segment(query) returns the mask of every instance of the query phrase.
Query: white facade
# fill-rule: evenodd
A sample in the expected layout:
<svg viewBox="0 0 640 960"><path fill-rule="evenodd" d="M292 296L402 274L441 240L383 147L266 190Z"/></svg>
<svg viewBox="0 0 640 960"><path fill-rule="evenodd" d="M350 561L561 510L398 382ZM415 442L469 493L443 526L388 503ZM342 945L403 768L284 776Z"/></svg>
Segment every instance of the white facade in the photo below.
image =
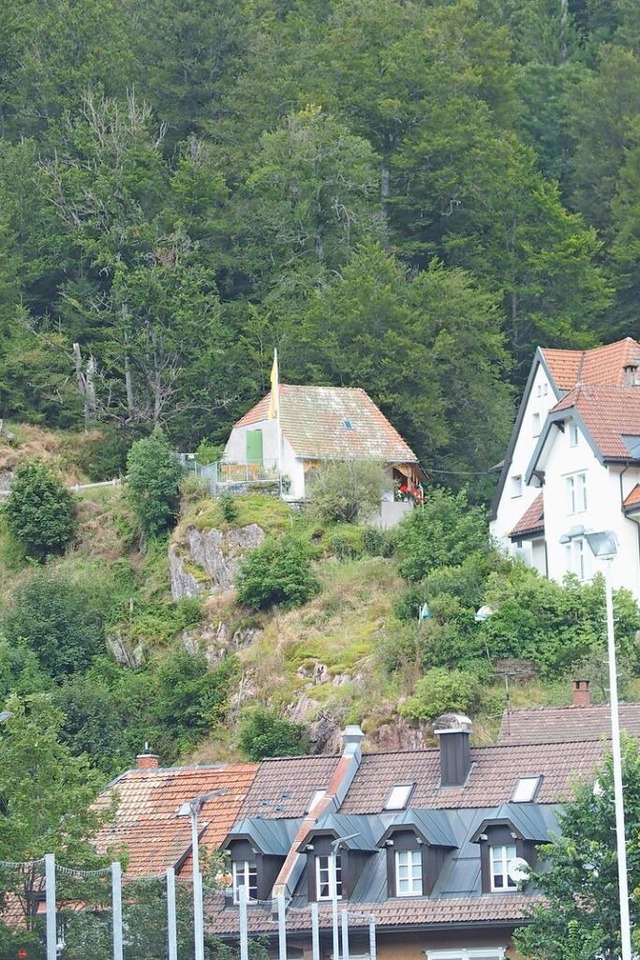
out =
<svg viewBox="0 0 640 960"><path fill-rule="evenodd" d="M262 431L263 461L266 472L273 472L287 478L290 482L285 499L296 500L303 499L305 495L305 475L304 462L297 458L290 443L281 432L277 419L267 419L248 425L234 427L224 450L223 462L243 464L247 462L247 435L251 432Z"/></svg>

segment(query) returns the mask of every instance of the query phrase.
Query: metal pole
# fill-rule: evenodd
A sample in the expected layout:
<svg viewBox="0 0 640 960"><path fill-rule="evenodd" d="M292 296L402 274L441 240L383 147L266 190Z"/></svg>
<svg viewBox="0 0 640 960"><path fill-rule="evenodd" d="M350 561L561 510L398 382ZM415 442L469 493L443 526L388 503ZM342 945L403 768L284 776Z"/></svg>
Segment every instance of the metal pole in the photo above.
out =
<svg viewBox="0 0 640 960"><path fill-rule="evenodd" d="M53 854L46 854L45 859L46 908L46 952L47 960L56 960L57 954L57 933L56 910L56 890L55 867L55 858Z"/></svg>
<svg viewBox="0 0 640 960"><path fill-rule="evenodd" d="M344 909L342 912L342 948L343 960L349 960L349 923L348 910Z"/></svg>
<svg viewBox="0 0 640 960"><path fill-rule="evenodd" d="M280 894L277 898L278 926L279 950L279 960L287 960L286 916L286 911L284 895Z"/></svg>
<svg viewBox="0 0 640 960"><path fill-rule="evenodd" d="M369 960L377 960L376 930L375 916L370 918L369 929Z"/></svg>
<svg viewBox="0 0 640 960"><path fill-rule="evenodd" d="M240 929L240 960L248 960L248 926L247 903L247 889L244 884L238 888L239 909Z"/></svg>
<svg viewBox="0 0 640 960"><path fill-rule="evenodd" d="M312 947L312 960L320 960L320 948L319 925L319 912L318 905L315 901L310 904L311 910Z"/></svg>
<svg viewBox="0 0 640 960"><path fill-rule="evenodd" d="M605 561L605 580L607 635L609 670L614 787L615 820L619 892L620 924L622 955L622 960L632 960L630 916L629 911L629 898L627 874L626 841L623 799L622 766L618 700L616 659L611 578L611 557Z"/></svg>
<svg viewBox="0 0 640 960"><path fill-rule="evenodd" d="M168 947L168 960L177 960L177 930L176 907L175 874L174 867L169 867L166 872L167 900Z"/></svg>
<svg viewBox="0 0 640 960"><path fill-rule="evenodd" d="M197 820L197 809L193 805L190 810L191 818L192 843L193 887L194 938L195 954L195 960L204 960L204 934L203 911L202 882L199 865L199 844Z"/></svg>
<svg viewBox="0 0 640 960"><path fill-rule="evenodd" d="M122 912L121 877L121 863L117 861L111 863L112 885L112 914L113 936L113 956L114 960L123 960L123 945Z"/></svg>
<svg viewBox="0 0 640 960"><path fill-rule="evenodd" d="M336 865L337 861L336 853L334 849L330 863L331 870L330 879L332 894L332 924L333 946L333 960L339 960L340 955L339 950L338 906Z"/></svg>

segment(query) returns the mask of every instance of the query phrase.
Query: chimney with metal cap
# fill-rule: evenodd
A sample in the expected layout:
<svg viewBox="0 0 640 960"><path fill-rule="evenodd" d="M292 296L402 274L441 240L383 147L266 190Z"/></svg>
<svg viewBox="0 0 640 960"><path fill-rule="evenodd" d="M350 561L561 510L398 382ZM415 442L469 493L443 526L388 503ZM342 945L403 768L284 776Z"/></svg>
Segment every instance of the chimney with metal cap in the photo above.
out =
<svg viewBox="0 0 640 960"><path fill-rule="evenodd" d="M472 727L472 722L467 716L460 714L444 714L436 720L434 732L439 738L440 744L441 787L464 786L471 768L470 747L470 734Z"/></svg>
<svg viewBox="0 0 640 960"><path fill-rule="evenodd" d="M573 705L576 707L585 707L590 706L590 684L589 680L573 680Z"/></svg>
<svg viewBox="0 0 640 960"><path fill-rule="evenodd" d="M136 757L136 769L155 769L159 767L159 756L151 753L148 742L145 743L143 752Z"/></svg>

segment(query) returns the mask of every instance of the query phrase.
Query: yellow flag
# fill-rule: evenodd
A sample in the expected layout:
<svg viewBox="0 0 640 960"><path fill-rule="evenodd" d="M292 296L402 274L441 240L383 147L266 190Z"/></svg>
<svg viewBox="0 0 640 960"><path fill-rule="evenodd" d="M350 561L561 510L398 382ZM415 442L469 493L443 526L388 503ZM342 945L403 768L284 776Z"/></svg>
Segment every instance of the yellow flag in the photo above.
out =
<svg viewBox="0 0 640 960"><path fill-rule="evenodd" d="M278 362L277 349L274 349L274 358L270 378L271 388L271 392L268 415L269 420L278 417L279 407L279 399L278 395L279 389Z"/></svg>

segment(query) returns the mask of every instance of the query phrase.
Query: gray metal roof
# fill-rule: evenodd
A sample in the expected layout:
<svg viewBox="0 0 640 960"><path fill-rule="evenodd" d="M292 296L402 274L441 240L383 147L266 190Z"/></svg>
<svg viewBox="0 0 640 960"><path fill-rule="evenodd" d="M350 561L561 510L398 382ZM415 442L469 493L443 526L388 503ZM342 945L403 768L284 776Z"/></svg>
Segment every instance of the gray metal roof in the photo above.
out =
<svg viewBox="0 0 640 960"><path fill-rule="evenodd" d="M320 818L312 830L312 834L325 833L332 833L335 839L344 838L341 844L345 849L376 852L378 841L384 829L378 817L363 815L350 815L329 813Z"/></svg>
<svg viewBox="0 0 640 960"><path fill-rule="evenodd" d="M286 857L291 847L301 821L297 819L293 820L270 820L259 818L247 818L236 822L221 848L226 850L231 842L246 838L265 855L270 855Z"/></svg>
<svg viewBox="0 0 640 960"><path fill-rule="evenodd" d="M449 815L446 811L430 809L425 810L410 808L397 813L383 835L382 840L404 826L416 830L428 844L435 846L450 847L456 847L457 843L449 821Z"/></svg>

